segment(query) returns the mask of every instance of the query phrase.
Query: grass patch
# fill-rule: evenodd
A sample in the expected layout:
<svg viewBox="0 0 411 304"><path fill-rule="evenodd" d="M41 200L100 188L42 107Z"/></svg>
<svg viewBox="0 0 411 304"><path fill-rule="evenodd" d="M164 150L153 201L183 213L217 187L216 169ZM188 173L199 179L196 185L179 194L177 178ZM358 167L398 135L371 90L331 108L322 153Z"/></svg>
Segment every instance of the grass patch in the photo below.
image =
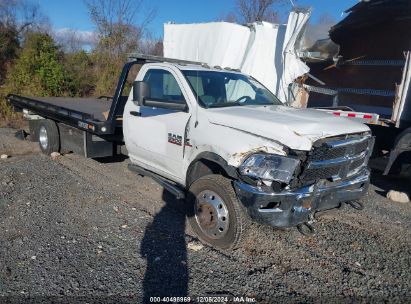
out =
<svg viewBox="0 0 411 304"><path fill-rule="evenodd" d="M18 113L14 112L12 106L6 101L5 96L0 96L0 127L4 127L21 128L25 125L25 123L21 114L22 113Z"/></svg>

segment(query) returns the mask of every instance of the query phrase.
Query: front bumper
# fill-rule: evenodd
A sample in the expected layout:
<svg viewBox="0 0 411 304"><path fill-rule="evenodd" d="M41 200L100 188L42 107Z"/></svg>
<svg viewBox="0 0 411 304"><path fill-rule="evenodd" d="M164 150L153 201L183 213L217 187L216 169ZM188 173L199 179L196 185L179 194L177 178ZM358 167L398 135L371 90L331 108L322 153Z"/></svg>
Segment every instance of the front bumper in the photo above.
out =
<svg viewBox="0 0 411 304"><path fill-rule="evenodd" d="M337 182L331 182L324 180L312 185L298 189L288 190L279 193L267 192L258 187L237 181L234 182L234 188L239 199L246 208L251 218L257 222L275 227L292 227L309 221L312 214L319 211L335 208L346 202L359 199L367 192L369 184L370 174L369 169L363 169L360 173L348 179Z"/></svg>

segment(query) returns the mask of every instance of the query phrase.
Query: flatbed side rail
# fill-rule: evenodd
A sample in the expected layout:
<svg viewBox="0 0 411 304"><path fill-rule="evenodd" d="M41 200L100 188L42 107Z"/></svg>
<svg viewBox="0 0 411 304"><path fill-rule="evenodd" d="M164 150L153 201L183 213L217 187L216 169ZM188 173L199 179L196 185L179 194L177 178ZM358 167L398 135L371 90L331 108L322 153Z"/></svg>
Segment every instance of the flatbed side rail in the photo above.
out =
<svg viewBox="0 0 411 304"><path fill-rule="evenodd" d="M89 132L99 135L112 135L115 131L115 125L110 121L102 122L94 119L92 115L78 111L54 105L41 101L35 99L13 94L9 94L6 98L15 107L28 110L43 117L58 121Z"/></svg>

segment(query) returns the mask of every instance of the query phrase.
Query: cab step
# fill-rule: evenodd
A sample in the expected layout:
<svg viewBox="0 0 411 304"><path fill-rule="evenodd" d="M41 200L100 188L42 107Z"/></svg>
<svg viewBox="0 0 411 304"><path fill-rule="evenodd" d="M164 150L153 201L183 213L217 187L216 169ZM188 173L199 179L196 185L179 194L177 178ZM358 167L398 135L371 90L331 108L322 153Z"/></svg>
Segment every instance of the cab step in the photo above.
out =
<svg viewBox="0 0 411 304"><path fill-rule="evenodd" d="M145 176L147 176L151 178L164 188L170 193L174 195L177 199L185 199L185 191L178 186L178 185L159 175L151 171L145 169L137 165L133 164L129 164L128 169L133 172L144 177Z"/></svg>

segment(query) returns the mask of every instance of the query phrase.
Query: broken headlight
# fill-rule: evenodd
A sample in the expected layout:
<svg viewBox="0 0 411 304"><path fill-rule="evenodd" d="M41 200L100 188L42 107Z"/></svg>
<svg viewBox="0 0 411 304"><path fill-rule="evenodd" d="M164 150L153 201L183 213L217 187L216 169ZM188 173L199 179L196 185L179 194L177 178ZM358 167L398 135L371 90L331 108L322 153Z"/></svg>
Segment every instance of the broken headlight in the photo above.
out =
<svg viewBox="0 0 411 304"><path fill-rule="evenodd" d="M297 159L271 154L257 154L252 155L247 158L239 168L240 174L247 176L260 179L264 181L276 181L285 183L289 183L300 161Z"/></svg>

